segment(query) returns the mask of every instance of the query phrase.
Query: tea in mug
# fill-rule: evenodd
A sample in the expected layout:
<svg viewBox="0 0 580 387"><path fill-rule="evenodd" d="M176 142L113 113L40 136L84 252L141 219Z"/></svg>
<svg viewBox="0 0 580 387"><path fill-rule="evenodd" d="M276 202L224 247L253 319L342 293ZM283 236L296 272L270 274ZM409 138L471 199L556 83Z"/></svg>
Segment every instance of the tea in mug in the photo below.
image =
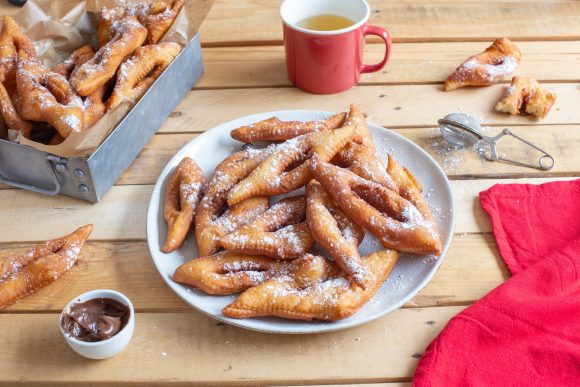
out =
<svg viewBox="0 0 580 387"><path fill-rule="evenodd" d="M309 17L297 23L297 26L305 29L321 31L330 31L342 29L347 28L355 24L352 20L342 16L330 14L325 14L321 15L317 15Z"/></svg>

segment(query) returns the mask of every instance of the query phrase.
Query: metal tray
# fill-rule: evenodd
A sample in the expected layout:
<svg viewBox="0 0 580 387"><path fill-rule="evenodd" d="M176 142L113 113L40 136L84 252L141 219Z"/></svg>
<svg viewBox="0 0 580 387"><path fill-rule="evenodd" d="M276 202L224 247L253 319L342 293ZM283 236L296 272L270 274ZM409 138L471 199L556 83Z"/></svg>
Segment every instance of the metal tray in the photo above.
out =
<svg viewBox="0 0 580 387"><path fill-rule="evenodd" d="M0 183L48 195L65 195L92 202L100 201L137 156L157 130L190 90L204 71L199 34L194 37L106 139L94 152L90 157L64 158L23 145L0 139Z"/></svg>

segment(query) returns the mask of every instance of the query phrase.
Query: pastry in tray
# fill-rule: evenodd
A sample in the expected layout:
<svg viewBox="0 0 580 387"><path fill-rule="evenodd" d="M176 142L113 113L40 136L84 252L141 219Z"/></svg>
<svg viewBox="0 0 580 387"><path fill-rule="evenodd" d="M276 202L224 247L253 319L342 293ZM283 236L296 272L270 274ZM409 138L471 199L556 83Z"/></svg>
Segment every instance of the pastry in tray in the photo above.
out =
<svg viewBox="0 0 580 387"><path fill-rule="evenodd" d="M137 102L179 53L181 48L177 43L165 42L159 43L175 20L185 0L173 1L133 2L124 7L110 9L102 8L98 14L98 27L99 47L95 48L89 45L81 46L62 62L50 69L45 67L38 58L33 44L11 17L4 15L0 35L0 112L8 128L29 139L36 141L40 139L50 145L57 145L73 134L83 132L98 122L103 115L125 102L131 105Z"/></svg>
<svg viewBox="0 0 580 387"><path fill-rule="evenodd" d="M92 225L86 225L67 236L42 243L31 249L18 253L0 257L0 309L1 309L57 280L75 265L82 248L92 230Z"/></svg>
<svg viewBox="0 0 580 387"><path fill-rule="evenodd" d="M402 252L421 254L439 254L442 249L438 228L432 212L422 195L422 188L413 175L389 154L386 165L374 144L363 115L356 106L351 106L350 111L312 122L282 121L275 117L233 130L231 136L246 143L241 150L233 153L218 165L204 186L202 199L197 206L195 218L188 216L189 223L183 229L193 228L199 257L184 263L174 271L173 280L213 295L241 294L235 301L223 309L223 315L233 318L273 316L295 319L332 321L350 317L370 300L388 277ZM364 256L357 250L368 230L383 246ZM174 174L170 178L168 195L174 188Z"/></svg>

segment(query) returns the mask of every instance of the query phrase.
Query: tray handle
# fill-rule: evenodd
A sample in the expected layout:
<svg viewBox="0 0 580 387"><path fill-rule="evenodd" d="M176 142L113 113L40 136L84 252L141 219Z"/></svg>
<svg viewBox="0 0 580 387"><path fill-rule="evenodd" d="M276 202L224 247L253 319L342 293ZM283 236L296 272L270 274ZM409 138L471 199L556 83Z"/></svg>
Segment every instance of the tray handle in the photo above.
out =
<svg viewBox="0 0 580 387"><path fill-rule="evenodd" d="M0 183L6 184L14 187L23 189L47 195L53 196L58 194L61 189L61 185L56 175L56 173L52 165L49 154L46 160L47 165L51 179L54 184L54 189L47 189L41 188L28 184L19 182L6 178L0 174Z"/></svg>

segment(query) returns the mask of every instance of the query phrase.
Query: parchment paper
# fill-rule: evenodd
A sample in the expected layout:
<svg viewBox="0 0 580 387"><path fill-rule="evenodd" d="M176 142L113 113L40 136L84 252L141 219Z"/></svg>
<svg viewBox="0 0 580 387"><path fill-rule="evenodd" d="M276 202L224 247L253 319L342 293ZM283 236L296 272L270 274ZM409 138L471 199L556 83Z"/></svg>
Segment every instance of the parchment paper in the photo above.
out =
<svg viewBox="0 0 580 387"><path fill-rule="evenodd" d="M103 6L112 7L142 0L29 0L21 10L14 18L26 34L33 41L38 54L44 65L50 68L66 59L72 51L86 44L96 45L96 31L97 27L96 12ZM59 145L49 146L20 137L18 142L62 157L78 157L89 156L106 138L115 128L131 108L130 103L124 103L106 114L93 126L80 133L72 134ZM195 36L203 20L211 8L214 0L186 0L184 5L174 23L162 40L179 43L183 47Z"/></svg>

